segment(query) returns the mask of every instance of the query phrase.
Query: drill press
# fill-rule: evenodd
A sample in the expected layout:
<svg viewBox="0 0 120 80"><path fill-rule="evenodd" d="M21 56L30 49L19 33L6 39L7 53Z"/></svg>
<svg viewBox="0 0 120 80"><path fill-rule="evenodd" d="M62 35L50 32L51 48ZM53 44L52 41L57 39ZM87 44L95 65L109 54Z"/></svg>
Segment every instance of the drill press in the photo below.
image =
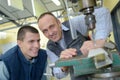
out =
<svg viewBox="0 0 120 80"><path fill-rule="evenodd" d="M60 59L53 64L49 66L54 67L54 66L56 67L71 66L73 66L74 71L74 75L77 76L83 75L90 74L93 76L91 77L102 78L108 78L115 77L120 75L120 70L119 66L120 68L120 62L119 64L120 58L118 54L115 54L118 52L114 52L110 54L112 55L111 56L112 62L108 65L98 69L96 68L94 59L92 58L88 58L80 56L75 57L68 59ZM93 39L93 40L95 44L94 35L95 37L94 32L95 24L96 22L94 14L93 16L94 8L96 6L96 2L97 1L93 0L69 0L74 3L78 2L82 3L82 9L80 9L81 13L82 11L85 16L85 22L88 27L88 30L92 31ZM104 58L102 59L97 56L100 61L104 60ZM103 56L104 57L104 54ZM98 61L99 63L99 60Z"/></svg>

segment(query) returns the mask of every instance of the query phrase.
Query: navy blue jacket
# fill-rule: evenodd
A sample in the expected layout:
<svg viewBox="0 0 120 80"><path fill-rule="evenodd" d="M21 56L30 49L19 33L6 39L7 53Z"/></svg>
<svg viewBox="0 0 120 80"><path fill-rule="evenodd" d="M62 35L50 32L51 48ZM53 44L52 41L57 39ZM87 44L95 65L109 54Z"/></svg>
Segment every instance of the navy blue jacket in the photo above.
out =
<svg viewBox="0 0 120 80"><path fill-rule="evenodd" d="M9 73L10 77L10 79L8 80L41 80L45 67L47 59L47 55L45 50L41 49L39 50L38 55L35 59L34 57L34 62L31 63L31 62L26 59L25 58L22 53L19 47L17 46L14 47L6 52L5 54L0 57L0 60L4 61L5 64Z"/></svg>

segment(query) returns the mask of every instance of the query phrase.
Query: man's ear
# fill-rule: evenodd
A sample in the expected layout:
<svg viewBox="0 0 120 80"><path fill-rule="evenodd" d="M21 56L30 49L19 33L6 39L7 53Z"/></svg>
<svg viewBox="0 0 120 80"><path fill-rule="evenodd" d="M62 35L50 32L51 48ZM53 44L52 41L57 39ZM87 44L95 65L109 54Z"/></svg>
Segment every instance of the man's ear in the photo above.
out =
<svg viewBox="0 0 120 80"><path fill-rule="evenodd" d="M60 26L61 24L60 20L57 20L57 22Z"/></svg>
<svg viewBox="0 0 120 80"><path fill-rule="evenodd" d="M21 43L23 42L19 40L17 40L17 43L20 48L22 45Z"/></svg>

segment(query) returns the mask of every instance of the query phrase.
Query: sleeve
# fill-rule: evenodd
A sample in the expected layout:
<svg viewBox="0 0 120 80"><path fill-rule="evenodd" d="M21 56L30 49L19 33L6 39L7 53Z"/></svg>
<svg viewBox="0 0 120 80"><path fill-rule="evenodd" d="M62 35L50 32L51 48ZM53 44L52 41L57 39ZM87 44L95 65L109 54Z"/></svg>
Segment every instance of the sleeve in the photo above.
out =
<svg viewBox="0 0 120 80"><path fill-rule="evenodd" d="M112 30L113 25L112 24L111 16L109 10L106 8L102 7L100 8L96 8L94 13L96 20L95 36L95 40L102 39L106 39ZM85 23L85 18L84 20L85 16L86 15L81 14L81 15L75 17L70 20L71 26L73 27L83 35L86 36L88 35L88 31L87 26Z"/></svg>
<svg viewBox="0 0 120 80"><path fill-rule="evenodd" d="M82 35L87 36L88 34L87 35L88 31L87 26L85 23L85 18L84 20L85 16L86 15L81 14L81 15L75 17L71 19L70 20L70 26L75 28L72 29L74 29L82 34Z"/></svg>
<svg viewBox="0 0 120 80"><path fill-rule="evenodd" d="M3 61L0 61L0 80L9 80L9 74L5 65Z"/></svg>
<svg viewBox="0 0 120 80"><path fill-rule="evenodd" d="M61 68L57 67L53 67L55 68L52 68L53 75L57 78L60 79L66 77L68 74L68 72L62 72ZM54 63L60 58L53 53L53 52L48 49L47 50L47 54L50 61L50 63Z"/></svg>
<svg viewBox="0 0 120 80"><path fill-rule="evenodd" d="M102 39L106 39L109 35L112 30L113 25L112 24L111 15L108 9L103 7L101 8L95 9L95 13L94 13L96 18L96 22L95 35L95 40Z"/></svg>

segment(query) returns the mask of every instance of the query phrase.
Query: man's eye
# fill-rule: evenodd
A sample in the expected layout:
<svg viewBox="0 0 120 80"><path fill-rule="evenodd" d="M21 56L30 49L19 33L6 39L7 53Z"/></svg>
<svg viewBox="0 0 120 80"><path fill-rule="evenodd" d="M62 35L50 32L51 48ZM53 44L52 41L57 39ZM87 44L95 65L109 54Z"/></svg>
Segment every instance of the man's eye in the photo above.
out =
<svg viewBox="0 0 120 80"><path fill-rule="evenodd" d="M35 41L31 40L30 43L33 43Z"/></svg>
<svg viewBox="0 0 120 80"><path fill-rule="evenodd" d="M37 42L40 42L40 40L37 40Z"/></svg>
<svg viewBox="0 0 120 80"><path fill-rule="evenodd" d="M45 35L47 32L47 30L42 31Z"/></svg>
<svg viewBox="0 0 120 80"><path fill-rule="evenodd" d="M53 29L54 27L54 25L52 25L51 24L50 29Z"/></svg>

